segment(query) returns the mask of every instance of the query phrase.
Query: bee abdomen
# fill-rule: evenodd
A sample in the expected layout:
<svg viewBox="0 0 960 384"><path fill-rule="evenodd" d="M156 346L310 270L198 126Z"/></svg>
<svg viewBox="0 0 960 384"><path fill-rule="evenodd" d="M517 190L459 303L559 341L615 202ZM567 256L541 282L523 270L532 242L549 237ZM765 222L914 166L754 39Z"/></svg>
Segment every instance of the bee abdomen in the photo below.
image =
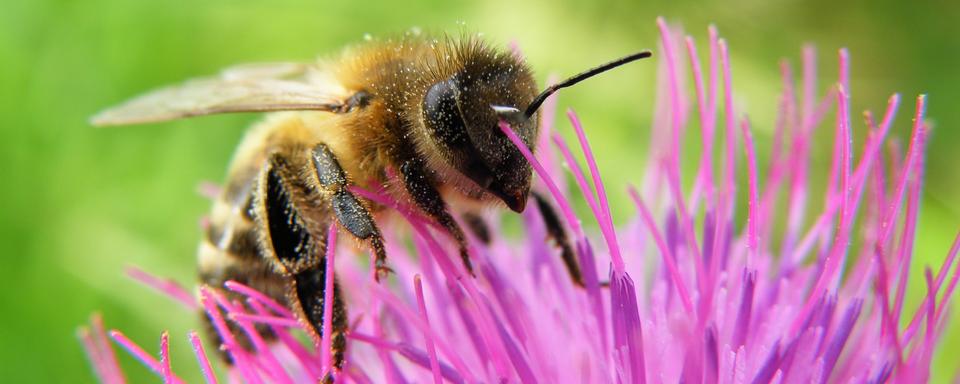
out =
<svg viewBox="0 0 960 384"><path fill-rule="evenodd" d="M198 252L198 275L201 284L217 289L230 300L244 300L239 294L223 289L226 281L235 281L267 295L282 305L286 305L286 279L275 271L271 265L263 258L259 248L257 227L248 213L249 197L237 203L229 203L222 198L215 202L211 215L210 222L201 241ZM230 331L245 350L252 350L253 346L247 335L233 323L227 323ZM202 319L215 345L219 345L222 341L206 314L202 313ZM274 335L268 326L256 325L257 332L266 340L272 340ZM231 359L225 352L220 356L226 363L231 363ZM229 190L223 197L230 195ZM253 193L248 189L247 194Z"/></svg>
<svg viewBox="0 0 960 384"><path fill-rule="evenodd" d="M206 232L204 241L211 247L224 254L225 257L241 260L246 260L260 258L260 254L258 248L258 237L255 226L252 222L244 218L236 217L229 223L217 223L211 222Z"/></svg>
<svg viewBox="0 0 960 384"><path fill-rule="evenodd" d="M228 280L235 280L245 284L249 279L253 283L261 283L264 279L277 282L282 286L282 276L276 274L271 265L265 260L259 247L259 234L257 225L251 217L250 208L256 192L249 177L242 177L243 182L235 179L229 183L220 198L215 201L211 211L209 224L205 230L205 235L201 241L198 257L199 271L202 282L216 288L222 288L222 284ZM275 297L282 303L283 293L279 290ZM261 290L269 287L251 286Z"/></svg>

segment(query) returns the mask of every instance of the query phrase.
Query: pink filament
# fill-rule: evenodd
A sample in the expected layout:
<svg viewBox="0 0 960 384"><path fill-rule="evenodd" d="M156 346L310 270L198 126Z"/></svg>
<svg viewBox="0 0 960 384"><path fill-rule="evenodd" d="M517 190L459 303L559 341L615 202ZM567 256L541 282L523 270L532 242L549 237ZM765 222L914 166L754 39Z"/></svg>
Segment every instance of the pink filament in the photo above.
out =
<svg viewBox="0 0 960 384"><path fill-rule="evenodd" d="M160 360L161 376L166 384L172 384L174 381L170 359L169 350L169 335L166 331L161 334L160 349L161 362Z"/></svg>
<svg viewBox="0 0 960 384"><path fill-rule="evenodd" d="M583 237L583 231L579 220L573 211L568 201L557 185L550 178L546 170L534 156L523 142L513 131L505 121L499 121L498 126L521 152L534 169L538 176L544 181L555 200L559 204L565 218L578 237Z"/></svg>
<svg viewBox="0 0 960 384"><path fill-rule="evenodd" d="M292 312L269 297L253 289L235 281L230 280L230 281L225 282L224 286L231 291L245 295L254 300L269 307L279 315L288 318L293 318L294 316Z"/></svg>
<svg viewBox="0 0 960 384"><path fill-rule="evenodd" d="M686 287L675 263L674 257L667 246L654 221L650 213L639 194L634 188L630 187L628 190L630 196L637 206L646 227L654 238L656 244L660 251L661 256L669 271L673 283L677 288L681 296L682 302L686 311L693 314L693 307Z"/></svg>
<svg viewBox="0 0 960 384"><path fill-rule="evenodd" d="M164 279L158 278L136 267L128 267L126 270L127 275L136 280L178 301L190 310L194 310L199 309L195 297L174 281L169 279Z"/></svg>
<svg viewBox="0 0 960 384"><path fill-rule="evenodd" d="M254 367L250 362L252 357L249 356L235 339L233 333L228 327L216 302L216 293L207 287L200 287L201 302L215 329L222 339L224 343L222 347L230 356L238 368L237 373L241 375L244 379L259 384L261 380Z"/></svg>
<svg viewBox="0 0 960 384"><path fill-rule="evenodd" d="M328 228L326 252L326 264L323 313L323 326L320 346L322 366L324 373L329 374L333 368L332 359L332 322L334 282L334 267L337 241L337 228L335 223L331 223Z"/></svg>
<svg viewBox="0 0 960 384"><path fill-rule="evenodd" d="M113 350L110 346L110 342L107 337L102 318L99 314L94 314L91 319L92 327L91 325L90 338L94 346L98 351L99 358L96 359L100 362L104 375L106 376L105 383L124 383L126 380L120 368Z"/></svg>
<svg viewBox="0 0 960 384"><path fill-rule="evenodd" d="M195 331L191 331L188 336L192 346L204 378L208 384L217 384L218 380L214 374L213 369L198 335Z"/></svg>
<svg viewBox="0 0 960 384"><path fill-rule="evenodd" d="M620 253L620 247L617 240L616 233L612 220L609 206L604 186L600 176L599 170L581 124L575 113L570 109L567 114L576 133L581 146L581 150L585 156L591 174L601 210L598 217L603 235L608 244L608 248L611 253L612 262L615 270L622 274L625 268L623 259Z"/></svg>
<svg viewBox="0 0 960 384"><path fill-rule="evenodd" d="M759 254L759 231L757 227L759 219L759 211L763 209L759 207L757 167L756 164L756 157L753 139L749 123L747 120L743 120L741 127L744 141L744 145L747 157L749 194L748 213L747 255L749 256L745 263L745 269L751 269L751 261L758 259Z"/></svg>
<svg viewBox="0 0 960 384"><path fill-rule="evenodd" d="M111 330L109 334L112 339L119 345L125 349L147 367L162 377L169 376L172 383L182 383L182 380L171 373L165 376L163 364L155 358L146 352L138 345L128 338L121 332L116 330Z"/></svg>
<svg viewBox="0 0 960 384"><path fill-rule="evenodd" d="M433 374L434 383L439 384L442 382L440 370L433 338L431 332L425 332L424 335L426 347L430 362L431 369ZM417 299L417 303L422 320L428 329L430 326L425 303L421 279L419 275L416 275L414 279L414 283Z"/></svg>

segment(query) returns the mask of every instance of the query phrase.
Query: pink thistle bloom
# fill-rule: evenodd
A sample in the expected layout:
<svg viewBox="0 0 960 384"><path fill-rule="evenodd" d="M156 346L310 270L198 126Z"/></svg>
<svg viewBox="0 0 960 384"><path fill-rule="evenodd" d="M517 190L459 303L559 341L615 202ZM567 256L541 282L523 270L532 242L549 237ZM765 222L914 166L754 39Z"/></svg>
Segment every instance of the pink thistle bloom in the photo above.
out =
<svg viewBox="0 0 960 384"><path fill-rule="evenodd" d="M932 354L948 324L946 312L960 275L954 265L960 244L959 234L939 271L926 270L927 293L918 308L903 307L923 181L924 155L930 128L924 118L925 96L917 97L910 139L905 151L887 137L902 100L895 93L878 119L866 112L866 142L853 145L847 51L839 51L840 78L818 97L814 50L805 48L799 87L789 63L782 63L783 86L770 159L763 169L757 158L750 122L734 103L728 45L710 28L706 69L702 68L693 38L681 36L661 19L660 76L656 90L658 106L651 130L653 144L643 186L623 190L636 205L637 215L622 228L613 224L607 192L582 125L572 111L567 113L587 165L583 169L553 124L555 101L547 102L535 155L502 122L500 128L528 158L540 180L534 188L553 197L578 251L585 287L574 286L554 248L543 241L548 235L534 204L522 215L525 233L518 241L494 230L490 245L471 241L477 278L469 277L457 259L456 246L407 204L379 191L354 191L398 212L403 219L383 224L394 277L382 284L374 283L352 248L333 246L337 228L332 228L327 258L328 288L336 271L352 315L345 369L333 372L327 337L317 345L303 345L303 326L286 307L239 283L201 288L199 298L172 282L132 269L129 275L193 309L202 308L210 314L233 361L225 378L216 378L209 355L195 332L188 337L206 382L300 383L331 375L339 382L375 383L440 382L607 383L685 382L726 383L922 382L929 380ZM81 339L99 379L107 384L125 382L109 340L128 351L167 383L184 382L170 366L167 333L162 334L159 356L149 353L118 331L106 332L97 317L90 328L81 330ZM833 157L825 191L812 191L808 177L815 129L834 127ZM681 183L681 144L689 133L703 138L691 186ZM599 236L591 237L570 205L573 198L584 198L592 213L583 219L599 225ZM254 351L244 350L226 329L231 321L249 336ZM269 325L278 337L272 344L260 339L253 325ZM248 304L227 301L221 289L242 293ZM578 187L577 195L566 193L564 165ZM811 192L825 195L822 208L808 204ZM738 183L735 169L745 162L747 183ZM693 98L684 95L685 81L692 81ZM746 207L735 204L738 193L746 196ZM837 112L835 121L824 121L831 110ZM738 217L746 217L744 228L737 228ZM485 219L496 224L495 212Z"/></svg>

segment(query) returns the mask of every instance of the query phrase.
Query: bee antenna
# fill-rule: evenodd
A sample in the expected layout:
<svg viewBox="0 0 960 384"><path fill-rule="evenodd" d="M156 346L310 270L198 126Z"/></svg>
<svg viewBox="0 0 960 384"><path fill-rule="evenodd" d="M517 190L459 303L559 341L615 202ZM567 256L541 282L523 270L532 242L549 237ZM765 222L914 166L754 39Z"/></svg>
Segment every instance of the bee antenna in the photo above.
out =
<svg viewBox="0 0 960 384"><path fill-rule="evenodd" d="M540 107L549 96L561 89L572 86L584 80L599 74L623 65L641 59L651 57L652 53L649 51L641 51L612 61L587 70L571 77L563 81L552 85L548 87L538 95L534 99L523 113L523 117L527 119L531 117Z"/></svg>

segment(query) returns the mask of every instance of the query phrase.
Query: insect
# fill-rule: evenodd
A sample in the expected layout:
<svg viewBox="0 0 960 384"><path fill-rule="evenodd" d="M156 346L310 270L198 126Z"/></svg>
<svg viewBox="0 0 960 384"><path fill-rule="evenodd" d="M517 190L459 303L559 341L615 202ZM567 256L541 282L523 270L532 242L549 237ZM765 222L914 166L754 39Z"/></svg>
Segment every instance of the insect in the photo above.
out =
<svg viewBox="0 0 960 384"><path fill-rule="evenodd" d="M579 74L538 93L531 69L521 57L492 47L476 37L444 38L408 34L400 38L370 42L348 49L335 61L249 65L227 69L218 76L197 79L154 91L94 116L94 125L118 125L156 122L202 115L237 112L275 112L249 130L234 156L221 197L216 200L198 253L200 282L216 288L231 280L246 284L284 303L312 328L311 336L318 341L323 329L326 229L331 223L371 249L377 280L389 272L382 236L374 218L383 208L356 195L349 187L382 187L391 194L405 199L445 230L459 246L465 268L472 270L465 234L452 215L448 201L467 212L465 220L483 238L482 222L469 214L478 207L496 201L516 212L524 211L533 177L530 165L497 126L499 119L507 121L526 145L531 147L538 137L537 110L550 94L601 72L652 55L645 50ZM573 281L582 284L579 267L555 212L545 200L535 195L549 233L558 244ZM335 367L342 367L346 345L347 319L339 285L334 285L331 337ZM269 329L259 330L269 337Z"/></svg>

